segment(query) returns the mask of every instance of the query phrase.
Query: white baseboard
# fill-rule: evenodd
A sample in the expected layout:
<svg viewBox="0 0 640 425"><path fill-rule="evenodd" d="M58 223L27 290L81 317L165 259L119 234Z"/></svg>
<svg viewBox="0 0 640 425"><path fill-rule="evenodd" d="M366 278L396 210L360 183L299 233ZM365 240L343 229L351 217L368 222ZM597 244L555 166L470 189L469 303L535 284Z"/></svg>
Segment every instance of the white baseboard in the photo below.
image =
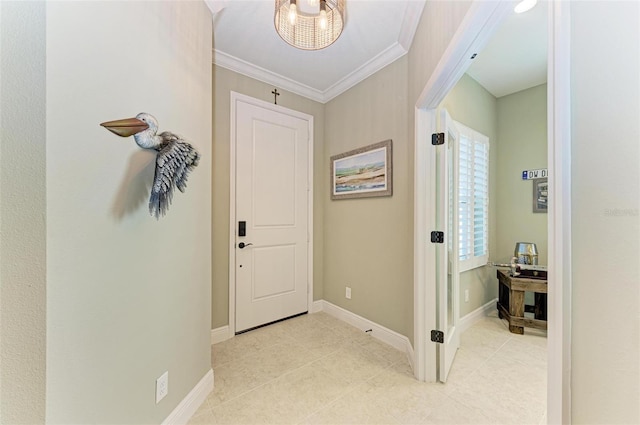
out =
<svg viewBox="0 0 640 425"><path fill-rule="evenodd" d="M309 312L310 313L315 313L319 312L323 310L323 300L316 300L318 301L313 301L313 303Z"/></svg>
<svg viewBox="0 0 640 425"><path fill-rule="evenodd" d="M407 337L406 342L406 349L405 349L409 363L411 368L414 372L415 374L415 356L413 347L409 339Z"/></svg>
<svg viewBox="0 0 640 425"><path fill-rule="evenodd" d="M162 425L186 425L191 418L205 401L210 392L213 390L214 384L214 378L213 371L211 368L162 423Z"/></svg>
<svg viewBox="0 0 640 425"><path fill-rule="evenodd" d="M410 341L407 337L369 320L347 310L337 306L327 301L322 300L322 311L364 331L370 329L372 330L370 334L375 338L401 351L406 353L410 364L413 369L414 365L414 352Z"/></svg>
<svg viewBox="0 0 640 425"><path fill-rule="evenodd" d="M323 311L343 321L364 331L370 329L372 330L371 335L375 338L401 351L406 353L410 365L414 370L414 351L410 341L407 337L369 320L324 300L315 300L312 305L309 312L312 313ZM211 345L230 339L233 335L229 334L229 325L224 326L211 330Z"/></svg>
<svg viewBox="0 0 640 425"><path fill-rule="evenodd" d="M489 315L491 312L496 310L496 304L498 299L495 298L484 305L469 313L460 319L458 327L459 327L459 332L464 332L472 326L483 318Z"/></svg>
<svg viewBox="0 0 640 425"><path fill-rule="evenodd" d="M211 345L219 343L231 338L228 325L226 325L221 327L214 329L211 330Z"/></svg>

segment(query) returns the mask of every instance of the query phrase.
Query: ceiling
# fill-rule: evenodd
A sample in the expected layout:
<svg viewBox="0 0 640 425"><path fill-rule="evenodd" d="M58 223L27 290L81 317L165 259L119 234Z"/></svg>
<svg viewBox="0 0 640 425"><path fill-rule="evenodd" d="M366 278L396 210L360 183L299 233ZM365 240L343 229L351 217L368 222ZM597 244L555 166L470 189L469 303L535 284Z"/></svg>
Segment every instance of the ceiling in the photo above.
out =
<svg viewBox="0 0 640 425"><path fill-rule="evenodd" d="M547 79L547 20L548 2L540 1L534 8L527 12L520 14L514 13L508 17L491 39L487 46L480 52L467 72L474 79L497 98L545 83Z"/></svg>
<svg viewBox="0 0 640 425"><path fill-rule="evenodd" d="M280 38L274 27L274 0L206 0L214 14L214 63L218 65L319 102L325 103L404 55L409 51L425 2L421 0L346 0L345 27L341 36L335 43L320 51L304 51L292 47ZM546 82L546 13L546 5L539 5L529 12L509 18L484 51L479 54L469 74L497 97ZM496 65L505 68L497 73ZM540 26L540 17L544 18L544 24ZM512 77L502 75L507 71Z"/></svg>

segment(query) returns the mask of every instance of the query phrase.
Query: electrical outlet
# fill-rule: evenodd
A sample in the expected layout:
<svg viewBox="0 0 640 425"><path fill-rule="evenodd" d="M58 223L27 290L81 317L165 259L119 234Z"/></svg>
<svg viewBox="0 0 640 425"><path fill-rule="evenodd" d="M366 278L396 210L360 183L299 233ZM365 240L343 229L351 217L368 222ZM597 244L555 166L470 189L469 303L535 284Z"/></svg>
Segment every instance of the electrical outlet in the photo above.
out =
<svg viewBox="0 0 640 425"><path fill-rule="evenodd" d="M156 404L160 402L168 393L168 371L164 372L156 381Z"/></svg>
<svg viewBox="0 0 640 425"><path fill-rule="evenodd" d="M350 287L346 287L345 297L348 299L351 299L351 289Z"/></svg>
<svg viewBox="0 0 640 425"><path fill-rule="evenodd" d="M464 294L464 300L465 302L469 302L469 289L465 289Z"/></svg>

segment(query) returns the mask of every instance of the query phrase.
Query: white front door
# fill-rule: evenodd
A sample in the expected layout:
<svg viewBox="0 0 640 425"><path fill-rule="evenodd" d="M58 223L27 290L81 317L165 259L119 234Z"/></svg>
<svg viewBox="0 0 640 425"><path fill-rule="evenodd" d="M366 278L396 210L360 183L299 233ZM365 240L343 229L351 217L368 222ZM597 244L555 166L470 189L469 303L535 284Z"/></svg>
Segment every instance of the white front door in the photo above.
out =
<svg viewBox="0 0 640 425"><path fill-rule="evenodd" d="M291 114L284 108L238 100L236 104L235 140L236 146L236 165L235 169L236 193L235 248L235 331L239 332L308 311L308 231L309 161L310 121ZM244 227L244 236L241 236L240 226Z"/></svg>
<svg viewBox="0 0 640 425"><path fill-rule="evenodd" d="M445 144L437 147L436 156L436 204L436 226L444 232L444 242L436 246L436 285L437 289L438 329L444 333L443 343L439 344L439 361L438 378L442 383L446 381L457 350L460 344L460 334L458 330L459 311L457 258L458 252L458 192L458 177L455 171L457 167L456 151L459 140L459 133L447 111L443 109L439 114L439 132L445 133Z"/></svg>

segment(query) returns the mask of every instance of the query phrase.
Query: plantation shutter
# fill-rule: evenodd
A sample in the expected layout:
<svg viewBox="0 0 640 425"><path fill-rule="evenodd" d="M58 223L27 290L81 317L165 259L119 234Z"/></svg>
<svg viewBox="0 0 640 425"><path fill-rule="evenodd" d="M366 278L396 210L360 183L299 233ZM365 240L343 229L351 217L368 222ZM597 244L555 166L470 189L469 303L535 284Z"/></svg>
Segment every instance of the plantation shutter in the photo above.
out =
<svg viewBox="0 0 640 425"><path fill-rule="evenodd" d="M459 208L458 212L459 228L459 249L460 271L465 271L480 266L485 265L488 259L489 235L488 231L489 217L489 138L459 123L455 123L460 131L460 138L458 154L458 174Z"/></svg>
<svg viewBox="0 0 640 425"><path fill-rule="evenodd" d="M473 226L473 253L474 257L484 256L488 254L488 201L489 189L488 185L489 159L488 145L479 141L474 141L474 203Z"/></svg>
<svg viewBox="0 0 640 425"><path fill-rule="evenodd" d="M465 135L461 134L460 139L459 178L459 259L462 261L471 258L472 252L472 238L473 230L472 221L473 195L472 185L473 179L473 142Z"/></svg>

